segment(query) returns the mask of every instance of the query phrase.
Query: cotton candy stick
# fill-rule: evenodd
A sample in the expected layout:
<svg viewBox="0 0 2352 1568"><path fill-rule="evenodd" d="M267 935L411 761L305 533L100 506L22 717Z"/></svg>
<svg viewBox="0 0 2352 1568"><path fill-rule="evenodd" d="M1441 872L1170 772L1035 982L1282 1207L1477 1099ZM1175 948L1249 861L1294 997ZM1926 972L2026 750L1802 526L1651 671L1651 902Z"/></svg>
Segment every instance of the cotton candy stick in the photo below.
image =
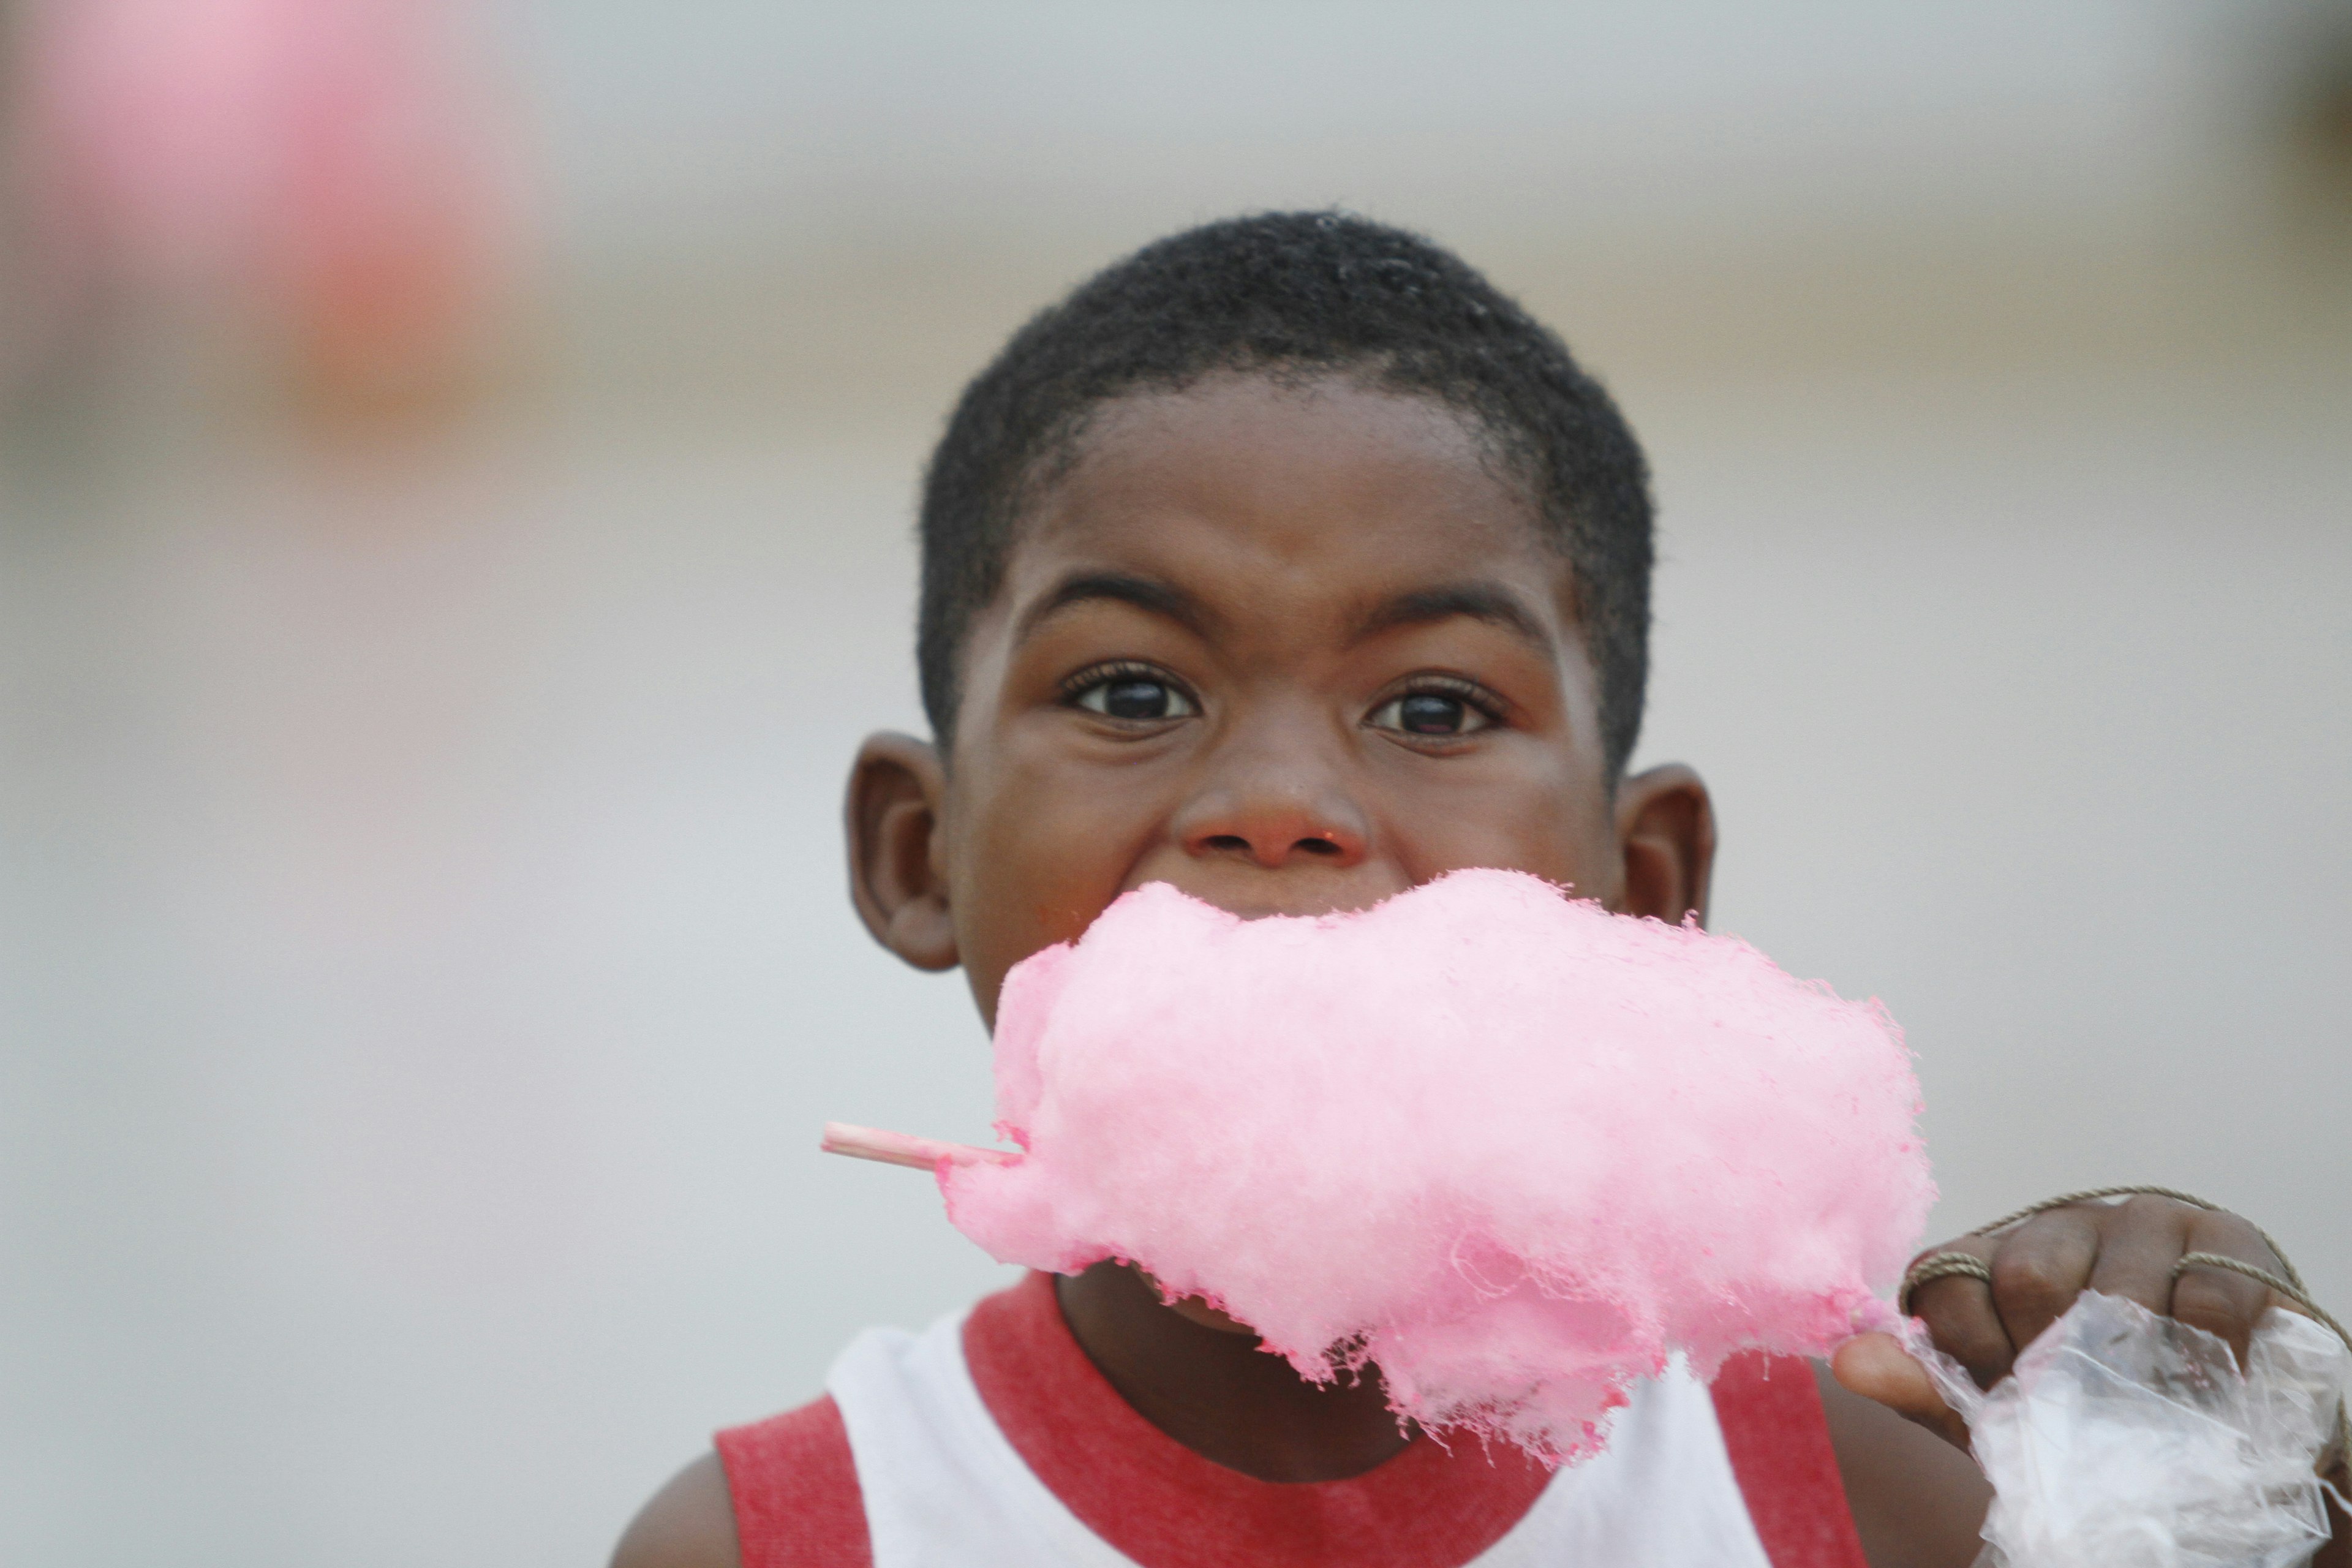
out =
<svg viewBox="0 0 2352 1568"><path fill-rule="evenodd" d="M821 1152L928 1171L936 1171L942 1161L958 1165L983 1163L1003 1163L1016 1158L1015 1153L881 1130L830 1121L824 1124Z"/></svg>

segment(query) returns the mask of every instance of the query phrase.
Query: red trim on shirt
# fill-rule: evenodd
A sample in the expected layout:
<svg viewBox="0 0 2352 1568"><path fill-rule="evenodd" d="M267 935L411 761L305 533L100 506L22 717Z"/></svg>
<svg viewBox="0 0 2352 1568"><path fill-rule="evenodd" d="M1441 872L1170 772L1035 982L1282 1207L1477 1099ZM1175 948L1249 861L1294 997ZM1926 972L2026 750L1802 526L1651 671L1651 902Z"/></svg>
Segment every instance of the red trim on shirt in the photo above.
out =
<svg viewBox="0 0 2352 1568"><path fill-rule="evenodd" d="M982 1395L1004 1435L1044 1483L1092 1531L1145 1568L1221 1568L1255 1562L1395 1568L1458 1568L1494 1543L1534 1504L1549 1475L1516 1447L1418 1440L1364 1476L1328 1483L1271 1484L1215 1465L1166 1436L1129 1406L1087 1358L1063 1322L1050 1276L1036 1274L977 1305L963 1331L966 1358ZM1734 1472L1773 1568L1864 1568L1811 1366L1800 1360L1748 1355L1728 1362L1712 1392ZM742 1568L871 1568L871 1551L854 1462L838 1409L828 1395L786 1415L717 1435L736 1514Z"/></svg>
<svg viewBox="0 0 2352 1568"><path fill-rule="evenodd" d="M1750 1352L1727 1360L1711 1390L1724 1441L1750 1516L1774 1568L1869 1568L1852 1519L1812 1366L1804 1360Z"/></svg>
<svg viewBox="0 0 2352 1568"><path fill-rule="evenodd" d="M834 1399L825 1395L790 1413L718 1433L714 1443L725 1470L736 1520L741 1568L871 1568L872 1556L862 1496L844 1423Z"/></svg>
<svg viewBox="0 0 2352 1568"><path fill-rule="evenodd" d="M1002 1430L1038 1477L1090 1530L1144 1568L1229 1568L1235 1563L1348 1564L1369 1568L1458 1568L1494 1543L1528 1510L1549 1474L1514 1447L1456 1441L1450 1451L1423 1437L1361 1476L1328 1482L1275 1484L1214 1464L1159 1431L1128 1405L1086 1356L1063 1321L1050 1275L1033 1274L1013 1289L981 1302L966 1323L963 1347L974 1381Z"/></svg>

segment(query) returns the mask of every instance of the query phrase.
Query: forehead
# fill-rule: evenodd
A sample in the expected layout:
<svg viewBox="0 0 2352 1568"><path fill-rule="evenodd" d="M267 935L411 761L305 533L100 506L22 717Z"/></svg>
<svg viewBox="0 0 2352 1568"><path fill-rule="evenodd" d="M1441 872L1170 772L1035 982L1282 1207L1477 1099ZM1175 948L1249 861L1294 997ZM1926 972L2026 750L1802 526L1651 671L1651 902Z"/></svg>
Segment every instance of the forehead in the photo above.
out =
<svg viewBox="0 0 2352 1568"><path fill-rule="evenodd" d="M1469 577L1502 581L1567 616L1570 577L1565 556L1549 545L1533 502L1482 425L1433 398L1375 387L1339 375L1297 380L1230 374L1174 392L1129 395L1102 405L1082 432L1075 456L1030 506L1007 568L1007 597L1018 601L1074 563L1092 561L1250 585L1295 604L1301 595L1332 603L1390 595L1425 582Z"/></svg>

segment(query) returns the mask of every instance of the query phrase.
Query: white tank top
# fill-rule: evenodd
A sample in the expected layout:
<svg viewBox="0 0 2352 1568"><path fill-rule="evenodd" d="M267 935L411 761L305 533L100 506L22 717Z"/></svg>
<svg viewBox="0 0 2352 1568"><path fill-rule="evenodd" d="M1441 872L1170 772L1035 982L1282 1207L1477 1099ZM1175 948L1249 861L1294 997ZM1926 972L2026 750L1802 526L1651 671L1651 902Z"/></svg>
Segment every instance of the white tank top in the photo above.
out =
<svg viewBox="0 0 2352 1568"><path fill-rule="evenodd" d="M844 1421L865 1503L875 1568L1130 1568L1133 1563L1090 1531L1035 1476L991 1416L967 1368L961 1312L941 1320L919 1336L891 1329L868 1330L836 1360L826 1383ZM1637 1384L1599 1456L1559 1471L1527 1514L1475 1561L1475 1568L1521 1568L1571 1564L1594 1568L1771 1568L1735 1479L1708 1392L1677 1363L1664 1377Z"/></svg>

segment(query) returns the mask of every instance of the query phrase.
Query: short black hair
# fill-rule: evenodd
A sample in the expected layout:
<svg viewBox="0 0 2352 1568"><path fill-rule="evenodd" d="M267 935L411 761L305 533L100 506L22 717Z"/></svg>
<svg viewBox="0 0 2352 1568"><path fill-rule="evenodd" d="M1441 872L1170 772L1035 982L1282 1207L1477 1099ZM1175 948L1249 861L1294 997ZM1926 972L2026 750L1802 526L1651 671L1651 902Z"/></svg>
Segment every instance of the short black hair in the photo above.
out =
<svg viewBox="0 0 2352 1568"><path fill-rule="evenodd" d="M1529 491L1548 537L1570 563L1586 647L1598 674L1600 717L1610 782L1621 776L1640 729L1646 674L1654 521L1645 460L1632 430L1604 389L1580 368L1560 339L1458 257L1423 237L1342 212L1260 214L1207 224L1155 242L1102 271L1028 321L963 392L925 473L919 520L922 567L918 656L924 708L943 748L952 742L962 650L972 622L999 592L1023 508L1072 452L1090 412L1127 393L1180 389L1220 371L1356 372L1376 385L1431 397L1477 420Z"/></svg>

